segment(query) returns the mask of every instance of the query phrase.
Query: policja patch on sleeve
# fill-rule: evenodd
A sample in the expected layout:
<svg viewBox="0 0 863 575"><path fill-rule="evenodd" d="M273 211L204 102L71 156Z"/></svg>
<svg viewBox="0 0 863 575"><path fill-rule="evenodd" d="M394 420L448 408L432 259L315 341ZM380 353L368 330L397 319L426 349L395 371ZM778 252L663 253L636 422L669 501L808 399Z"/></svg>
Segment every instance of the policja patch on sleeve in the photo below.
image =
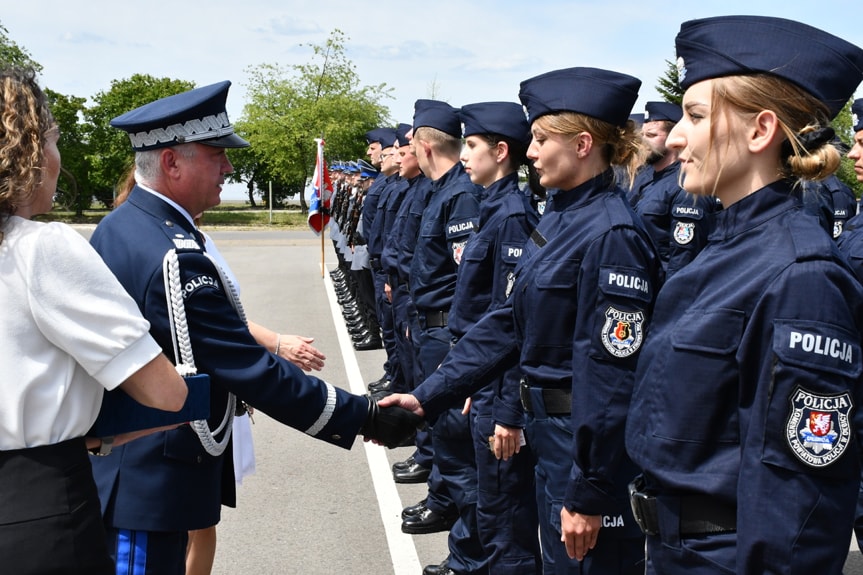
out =
<svg viewBox="0 0 863 575"><path fill-rule="evenodd" d="M853 402L849 393L834 395L823 395L812 393L798 386L790 396L790 411L785 430L786 440L792 451L798 459L808 466L818 468L826 467L841 457L850 443L851 433L850 413L853 407Z"/></svg>
<svg viewBox="0 0 863 575"><path fill-rule="evenodd" d="M642 344L643 338L644 315L642 311L625 312L610 306L605 312L606 320L602 328L601 339L606 350L615 357L626 358L636 353Z"/></svg>

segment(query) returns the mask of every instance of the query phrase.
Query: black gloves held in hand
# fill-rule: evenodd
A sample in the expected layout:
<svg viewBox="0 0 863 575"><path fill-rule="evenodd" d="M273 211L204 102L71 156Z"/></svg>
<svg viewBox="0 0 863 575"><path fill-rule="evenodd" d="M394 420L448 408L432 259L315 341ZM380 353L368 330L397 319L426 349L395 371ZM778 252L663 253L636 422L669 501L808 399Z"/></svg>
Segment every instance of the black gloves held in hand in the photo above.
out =
<svg viewBox="0 0 863 575"><path fill-rule="evenodd" d="M417 429L424 427L424 422L421 417L403 408L395 406L381 407L370 396L366 396L369 402L368 416L359 432L367 439L376 441L391 449L396 447L407 446L413 443Z"/></svg>

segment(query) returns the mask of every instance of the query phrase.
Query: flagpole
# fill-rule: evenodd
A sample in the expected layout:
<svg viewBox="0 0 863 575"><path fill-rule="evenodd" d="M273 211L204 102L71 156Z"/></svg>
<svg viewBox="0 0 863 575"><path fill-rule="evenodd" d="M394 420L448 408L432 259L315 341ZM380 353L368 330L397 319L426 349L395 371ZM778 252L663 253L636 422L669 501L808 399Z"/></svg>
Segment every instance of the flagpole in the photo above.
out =
<svg viewBox="0 0 863 575"><path fill-rule="evenodd" d="M325 222L324 218L325 216L325 210L321 209L320 213L321 223L321 277L324 278L325 266L325 245L324 236Z"/></svg>
<svg viewBox="0 0 863 575"><path fill-rule="evenodd" d="M321 231L321 277L324 278L325 270L325 243L324 239L325 223L326 202L324 202L324 197L326 185L324 174L324 160L321 156L320 178L320 190L319 192L321 200L320 219L321 223L320 227ZM324 137L322 132L320 138L323 143ZM320 151L322 157L323 155L322 150ZM321 148L324 147L322 143Z"/></svg>

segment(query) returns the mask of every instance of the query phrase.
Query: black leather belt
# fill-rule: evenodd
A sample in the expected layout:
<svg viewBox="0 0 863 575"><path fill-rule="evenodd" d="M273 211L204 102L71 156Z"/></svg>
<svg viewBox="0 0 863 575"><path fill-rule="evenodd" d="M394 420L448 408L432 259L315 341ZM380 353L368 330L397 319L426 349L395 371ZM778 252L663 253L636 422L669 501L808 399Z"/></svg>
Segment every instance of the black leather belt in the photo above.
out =
<svg viewBox="0 0 863 575"><path fill-rule="evenodd" d="M678 496L679 504L679 535L684 536L736 532L736 508L721 502L715 498L703 495ZM643 532L648 535L659 535L660 531L659 510L656 497L644 492L644 481L643 476L638 476L629 486L629 493L632 510L637 523Z"/></svg>
<svg viewBox="0 0 863 575"><path fill-rule="evenodd" d="M423 313L425 320L425 328L447 327L448 323L448 312L444 311L436 311L432 312Z"/></svg>
<svg viewBox="0 0 863 575"><path fill-rule="evenodd" d="M541 392L545 413L549 415L569 415L571 411L572 394L570 389L556 388L542 388ZM522 405L526 412L534 412L533 400L530 391L531 387L526 380L522 380L520 387L520 396Z"/></svg>

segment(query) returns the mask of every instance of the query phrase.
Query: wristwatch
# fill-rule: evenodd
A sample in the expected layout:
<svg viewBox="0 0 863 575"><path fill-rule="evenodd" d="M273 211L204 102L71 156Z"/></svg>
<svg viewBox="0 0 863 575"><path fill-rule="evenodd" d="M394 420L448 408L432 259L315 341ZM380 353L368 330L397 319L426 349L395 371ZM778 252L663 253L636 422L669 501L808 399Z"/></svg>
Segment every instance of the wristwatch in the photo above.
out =
<svg viewBox="0 0 863 575"><path fill-rule="evenodd" d="M110 454L112 450L114 441L114 436L109 436L107 437L100 438L101 443L99 447L90 449L89 451L92 455L101 456L106 456Z"/></svg>

